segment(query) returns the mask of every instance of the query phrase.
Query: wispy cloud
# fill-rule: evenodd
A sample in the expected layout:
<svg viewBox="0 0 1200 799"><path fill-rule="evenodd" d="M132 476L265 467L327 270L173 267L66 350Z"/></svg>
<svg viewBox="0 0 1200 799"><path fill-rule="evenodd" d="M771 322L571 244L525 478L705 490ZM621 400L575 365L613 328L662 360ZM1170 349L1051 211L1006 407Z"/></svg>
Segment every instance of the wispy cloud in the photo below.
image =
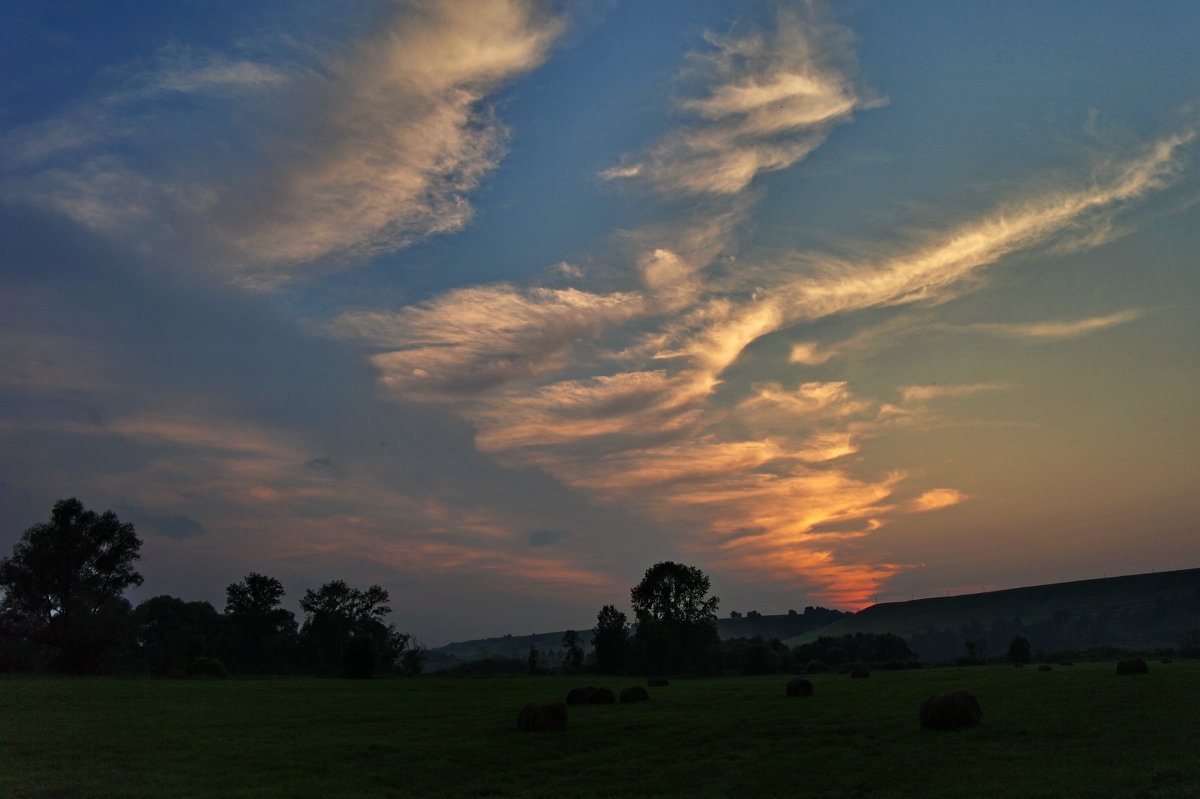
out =
<svg viewBox="0 0 1200 799"><path fill-rule="evenodd" d="M1145 310L1131 309L1103 316L1072 320L1061 320L1024 323L978 323L970 325L971 329L1005 337L1028 340L1050 340L1075 338L1106 329L1138 319L1145 315Z"/></svg>
<svg viewBox="0 0 1200 799"><path fill-rule="evenodd" d="M541 64L563 27L563 19L547 15L531 0L490 0L467 4L438 0L396 4L372 32L340 54L326 59L330 78L315 88L306 134L288 143L291 152L253 193L234 204L221 220L232 244L265 264L304 264L327 256L360 257L404 246L416 238L460 229L471 216L467 195L498 162L504 130L480 103L495 87Z"/></svg>
<svg viewBox="0 0 1200 799"><path fill-rule="evenodd" d="M600 173L605 179L647 177L659 190L671 194L733 195L745 190L758 175L791 167L821 145L834 127L850 120L854 110L872 105L853 84L853 65L845 34L833 26L819 23L811 9L807 16L781 9L774 29L741 36L707 36L714 51L695 55L692 75L707 84L702 94L680 101L680 108L699 120L671 134L651 150L646 160L621 164Z"/></svg>
<svg viewBox="0 0 1200 799"><path fill-rule="evenodd" d="M55 118L11 134L6 141L9 165L22 173L5 184L7 197L52 207L98 230L119 236L137 232L146 246L199 249L245 286L270 286L294 276L333 269L371 255L403 247L417 239L462 228L472 214L468 195L499 162L506 132L484 101L498 86L542 64L565 23L531 0L488 0L467 4L443 0L393 2L367 33L338 48L299 47L296 59L273 64L177 47L167 49L158 67L133 76L121 88ZM225 101L227 127L207 137L197 136L191 118L164 100L179 94L215 96ZM126 160L122 144L134 139L162 154L155 169ZM230 140L259 157L253 166L229 159Z"/></svg>
<svg viewBox="0 0 1200 799"><path fill-rule="evenodd" d="M1126 160L1110 160L1084 182L1034 190L993 210L918 239L859 248L854 258L799 252L767 263L724 260L749 209L744 193L757 174L793 164L864 102L845 71L822 59L837 47L816 42L821 32L788 19L777 34L715 40L719 52L701 58L711 83L702 97L683 104L700 121L666 137L646 160L611 169L606 177L645 177L667 194L722 194L738 207L625 234L635 247L625 290L545 289L498 285L456 290L401 311L347 314L334 329L381 349L372 359L397 396L437 399L475 425L477 446L509 463L536 467L612 506L632 509L679 533L679 544L733 572L776 574L806 584L817 594L843 603L861 603L905 565L874 562L853 544L900 514L933 511L968 499L955 488L930 489L912 501L890 499L906 476L899 472L863 479L853 458L882 426L935 416L929 404L1005 388L995 383L900 387L899 405L855 396L846 381L758 382L748 390L722 382L752 344L779 331L832 316L915 303L932 306L981 285L983 274L1007 257L1073 237L1171 182L1193 132L1166 137ZM878 326L830 346L806 341L792 346L790 362L812 367L911 325L942 324L916 318ZM772 161L775 140L792 136L795 149ZM587 275L577 270L567 276L586 285Z"/></svg>

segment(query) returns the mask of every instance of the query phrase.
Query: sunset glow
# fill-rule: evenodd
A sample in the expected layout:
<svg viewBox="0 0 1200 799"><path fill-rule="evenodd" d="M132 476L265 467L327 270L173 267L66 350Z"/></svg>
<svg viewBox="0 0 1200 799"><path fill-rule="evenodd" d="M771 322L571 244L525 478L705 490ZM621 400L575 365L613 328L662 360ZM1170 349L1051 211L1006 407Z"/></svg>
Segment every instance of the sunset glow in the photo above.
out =
<svg viewBox="0 0 1200 799"><path fill-rule="evenodd" d="M35 1L12 13L22 41L4 55L0 377L0 534L6 549L62 496L119 512L145 538L142 592L216 601L223 587L254 570L280 578L292 599L328 579L387 586L399 626L430 641L591 626L601 604L627 605L629 589L649 564L668 558L704 569L723 608L779 613L813 604L850 609L972 584L1013 585L1200 565L1200 347L1199 7L1181 0L1142 8L1069 2L980 8L947 0L929 3L543 3L532 0L388 0L308 6L269 0L267 17L233 4L158 13L133 33L96 6L69 12Z"/></svg>

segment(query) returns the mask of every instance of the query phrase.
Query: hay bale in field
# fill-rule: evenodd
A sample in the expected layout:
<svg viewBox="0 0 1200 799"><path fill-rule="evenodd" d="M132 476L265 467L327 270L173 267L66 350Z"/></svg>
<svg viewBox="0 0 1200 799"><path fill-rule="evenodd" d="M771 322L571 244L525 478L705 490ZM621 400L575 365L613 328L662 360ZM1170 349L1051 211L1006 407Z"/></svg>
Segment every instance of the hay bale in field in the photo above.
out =
<svg viewBox="0 0 1200 799"><path fill-rule="evenodd" d="M789 681L786 686L786 697L805 697L813 695L813 684L808 680L796 678Z"/></svg>
<svg viewBox="0 0 1200 799"><path fill-rule="evenodd" d="M567 707L565 702L530 702L520 710L517 721L518 730L524 732L556 732L565 731L567 724Z"/></svg>
<svg viewBox="0 0 1200 799"><path fill-rule="evenodd" d="M616 697L611 689L604 687L598 687L593 690L591 698L591 704L612 704L616 702Z"/></svg>
<svg viewBox="0 0 1200 799"><path fill-rule="evenodd" d="M973 727L982 722L982 710L975 696L968 691L957 691L945 695L929 697L922 702L919 708L919 720L921 729L942 730L958 730Z"/></svg>
<svg viewBox="0 0 1200 799"><path fill-rule="evenodd" d="M1074 662L1069 660L1064 660L1059 663L1059 665L1065 667L1074 665Z"/></svg>
<svg viewBox="0 0 1200 799"><path fill-rule="evenodd" d="M1047 672L1052 671L1052 667L1048 664L1043 664L1038 667L1038 672Z"/></svg>
<svg viewBox="0 0 1200 799"><path fill-rule="evenodd" d="M649 697L648 693L644 687L640 686L633 686L625 688L620 691L620 700L622 703L642 701L647 701Z"/></svg>
<svg viewBox="0 0 1200 799"><path fill-rule="evenodd" d="M584 687L582 688L574 688L569 691L566 698L566 703L568 706L575 705L584 705L592 703L595 689L591 687Z"/></svg>
<svg viewBox="0 0 1200 799"><path fill-rule="evenodd" d="M869 671L865 668L854 668L850 673L851 678L860 679L868 678L871 676Z"/></svg>
<svg viewBox="0 0 1200 799"><path fill-rule="evenodd" d="M647 685L651 687L667 687L669 683L668 679L664 677L654 677L647 680Z"/></svg>
<svg viewBox="0 0 1200 799"><path fill-rule="evenodd" d="M1122 675L1143 674L1148 673L1148 667L1145 661L1140 658L1131 658L1122 660L1117 663L1116 670L1117 675Z"/></svg>

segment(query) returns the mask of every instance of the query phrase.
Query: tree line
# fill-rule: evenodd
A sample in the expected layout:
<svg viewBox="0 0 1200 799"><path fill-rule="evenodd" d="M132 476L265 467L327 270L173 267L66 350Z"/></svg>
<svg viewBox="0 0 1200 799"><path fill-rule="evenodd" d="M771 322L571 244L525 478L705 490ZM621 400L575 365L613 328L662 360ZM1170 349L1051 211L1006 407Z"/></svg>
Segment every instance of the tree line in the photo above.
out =
<svg viewBox="0 0 1200 799"><path fill-rule="evenodd" d="M142 543L130 523L122 523L112 511L96 514L71 497L54 503L49 522L36 524L25 531L9 556L0 559L0 670L83 673L143 671L159 675L308 674L366 677L391 672L420 673L425 660L425 651L384 619L390 612L388 591L377 584L360 590L339 579L305 591L299 603L304 615L302 622L281 605L285 592L280 580L255 572L226 587L226 603L220 613L210 603L163 595L144 600L135 607L123 596L126 590L144 582L135 567Z"/></svg>

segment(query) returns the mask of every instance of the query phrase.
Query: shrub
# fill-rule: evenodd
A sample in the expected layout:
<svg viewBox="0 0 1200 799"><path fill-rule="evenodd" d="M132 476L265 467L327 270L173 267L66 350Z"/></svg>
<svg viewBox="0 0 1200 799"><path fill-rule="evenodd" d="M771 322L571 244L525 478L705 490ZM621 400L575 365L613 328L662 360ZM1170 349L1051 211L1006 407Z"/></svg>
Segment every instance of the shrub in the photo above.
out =
<svg viewBox="0 0 1200 799"><path fill-rule="evenodd" d="M373 677L377 658L377 648L373 639L367 636L360 636L351 637L346 643L342 659L342 676L349 678L361 679Z"/></svg>
<svg viewBox="0 0 1200 799"><path fill-rule="evenodd" d="M209 677L219 679L226 679L228 676L228 671L224 665L220 660L213 658L201 656L192 661L188 668L188 673L193 676L204 677Z"/></svg>

